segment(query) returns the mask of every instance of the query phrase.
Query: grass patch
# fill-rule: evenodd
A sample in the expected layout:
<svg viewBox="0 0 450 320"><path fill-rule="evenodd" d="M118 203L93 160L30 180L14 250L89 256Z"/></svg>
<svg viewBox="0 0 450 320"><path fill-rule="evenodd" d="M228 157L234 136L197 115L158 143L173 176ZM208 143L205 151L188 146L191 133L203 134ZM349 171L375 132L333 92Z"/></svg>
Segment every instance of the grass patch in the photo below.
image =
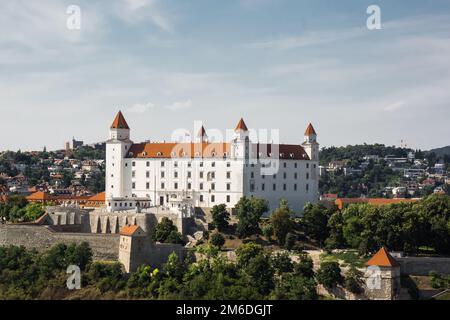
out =
<svg viewBox="0 0 450 320"><path fill-rule="evenodd" d="M342 251L344 252L339 252L328 254L330 253L325 253L321 254L320 259L322 262L326 262L331 261L340 262L343 267L349 266L354 266L358 268L360 268L364 267L366 262L367 262L367 258L363 257L360 256L357 251Z"/></svg>

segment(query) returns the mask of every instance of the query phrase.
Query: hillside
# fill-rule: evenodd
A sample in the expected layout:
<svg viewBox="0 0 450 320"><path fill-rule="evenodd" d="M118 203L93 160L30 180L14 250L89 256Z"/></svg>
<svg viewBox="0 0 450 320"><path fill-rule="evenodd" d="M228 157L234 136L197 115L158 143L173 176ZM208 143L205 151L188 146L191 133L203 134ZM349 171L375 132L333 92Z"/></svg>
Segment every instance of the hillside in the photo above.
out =
<svg viewBox="0 0 450 320"><path fill-rule="evenodd" d="M438 148L430 150L430 152L432 152L436 154L437 156L441 157L446 156L444 155L450 156L450 146L445 146L447 147Z"/></svg>

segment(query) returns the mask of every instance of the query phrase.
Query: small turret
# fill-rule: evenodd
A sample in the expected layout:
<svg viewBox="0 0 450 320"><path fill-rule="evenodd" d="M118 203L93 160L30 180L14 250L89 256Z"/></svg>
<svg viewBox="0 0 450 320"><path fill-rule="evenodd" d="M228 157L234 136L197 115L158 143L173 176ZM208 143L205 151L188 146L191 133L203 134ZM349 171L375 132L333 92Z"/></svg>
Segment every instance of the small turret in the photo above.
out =
<svg viewBox="0 0 450 320"><path fill-rule="evenodd" d="M130 137L130 129L121 111L119 111L116 116L110 128L110 139L117 140L128 140Z"/></svg>
<svg viewBox="0 0 450 320"><path fill-rule="evenodd" d="M302 145L308 155L310 159L314 161L318 161L319 157L319 144L317 141L317 134L312 124L310 123L307 128L304 134L304 142Z"/></svg>

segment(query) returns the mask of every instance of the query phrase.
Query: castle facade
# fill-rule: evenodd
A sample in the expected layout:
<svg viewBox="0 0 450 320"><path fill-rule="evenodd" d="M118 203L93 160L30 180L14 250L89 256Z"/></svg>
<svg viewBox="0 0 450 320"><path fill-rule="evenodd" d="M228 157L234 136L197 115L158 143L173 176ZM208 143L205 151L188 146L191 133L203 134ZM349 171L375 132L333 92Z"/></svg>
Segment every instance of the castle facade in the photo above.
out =
<svg viewBox="0 0 450 320"><path fill-rule="evenodd" d="M120 110L109 129L109 139L106 144L106 205L109 212L136 210L153 206L178 207L187 206L205 208L210 208L217 204L226 204L231 210L242 196L259 197L267 199L271 210L278 206L280 199L286 199L294 210L301 211L306 203L315 203L318 199L318 187L319 175L318 171L319 149L316 132L311 124L306 128L303 144L267 144L251 141L249 131L242 118L236 126L232 140L227 142L210 142L203 126L193 142L157 142L135 143L130 140L130 129Z"/></svg>

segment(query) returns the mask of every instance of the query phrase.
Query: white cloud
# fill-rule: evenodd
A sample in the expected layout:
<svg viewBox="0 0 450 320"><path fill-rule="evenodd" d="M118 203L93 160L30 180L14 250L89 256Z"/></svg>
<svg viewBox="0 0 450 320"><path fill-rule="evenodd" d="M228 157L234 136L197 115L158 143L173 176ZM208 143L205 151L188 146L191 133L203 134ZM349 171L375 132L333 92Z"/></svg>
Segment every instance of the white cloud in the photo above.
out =
<svg viewBox="0 0 450 320"><path fill-rule="evenodd" d="M146 112L155 107L155 106L153 103L149 102L150 103L140 104L136 104L127 109L128 112L132 113L141 114Z"/></svg>
<svg viewBox="0 0 450 320"><path fill-rule="evenodd" d="M154 25L165 32L172 33L174 32L174 28L173 19L160 8L162 2L157 0L125 0L120 2L117 8L117 16L123 20L132 23L140 22L148 20Z"/></svg>
<svg viewBox="0 0 450 320"><path fill-rule="evenodd" d="M400 109L404 108L406 106L406 102L404 101L398 101L396 102L391 104L384 107L384 110L390 112L394 112L399 110Z"/></svg>
<svg viewBox="0 0 450 320"><path fill-rule="evenodd" d="M165 109L172 111L177 111L185 109L191 108L193 104L191 100L186 100L188 101L175 102L169 105L164 106Z"/></svg>

